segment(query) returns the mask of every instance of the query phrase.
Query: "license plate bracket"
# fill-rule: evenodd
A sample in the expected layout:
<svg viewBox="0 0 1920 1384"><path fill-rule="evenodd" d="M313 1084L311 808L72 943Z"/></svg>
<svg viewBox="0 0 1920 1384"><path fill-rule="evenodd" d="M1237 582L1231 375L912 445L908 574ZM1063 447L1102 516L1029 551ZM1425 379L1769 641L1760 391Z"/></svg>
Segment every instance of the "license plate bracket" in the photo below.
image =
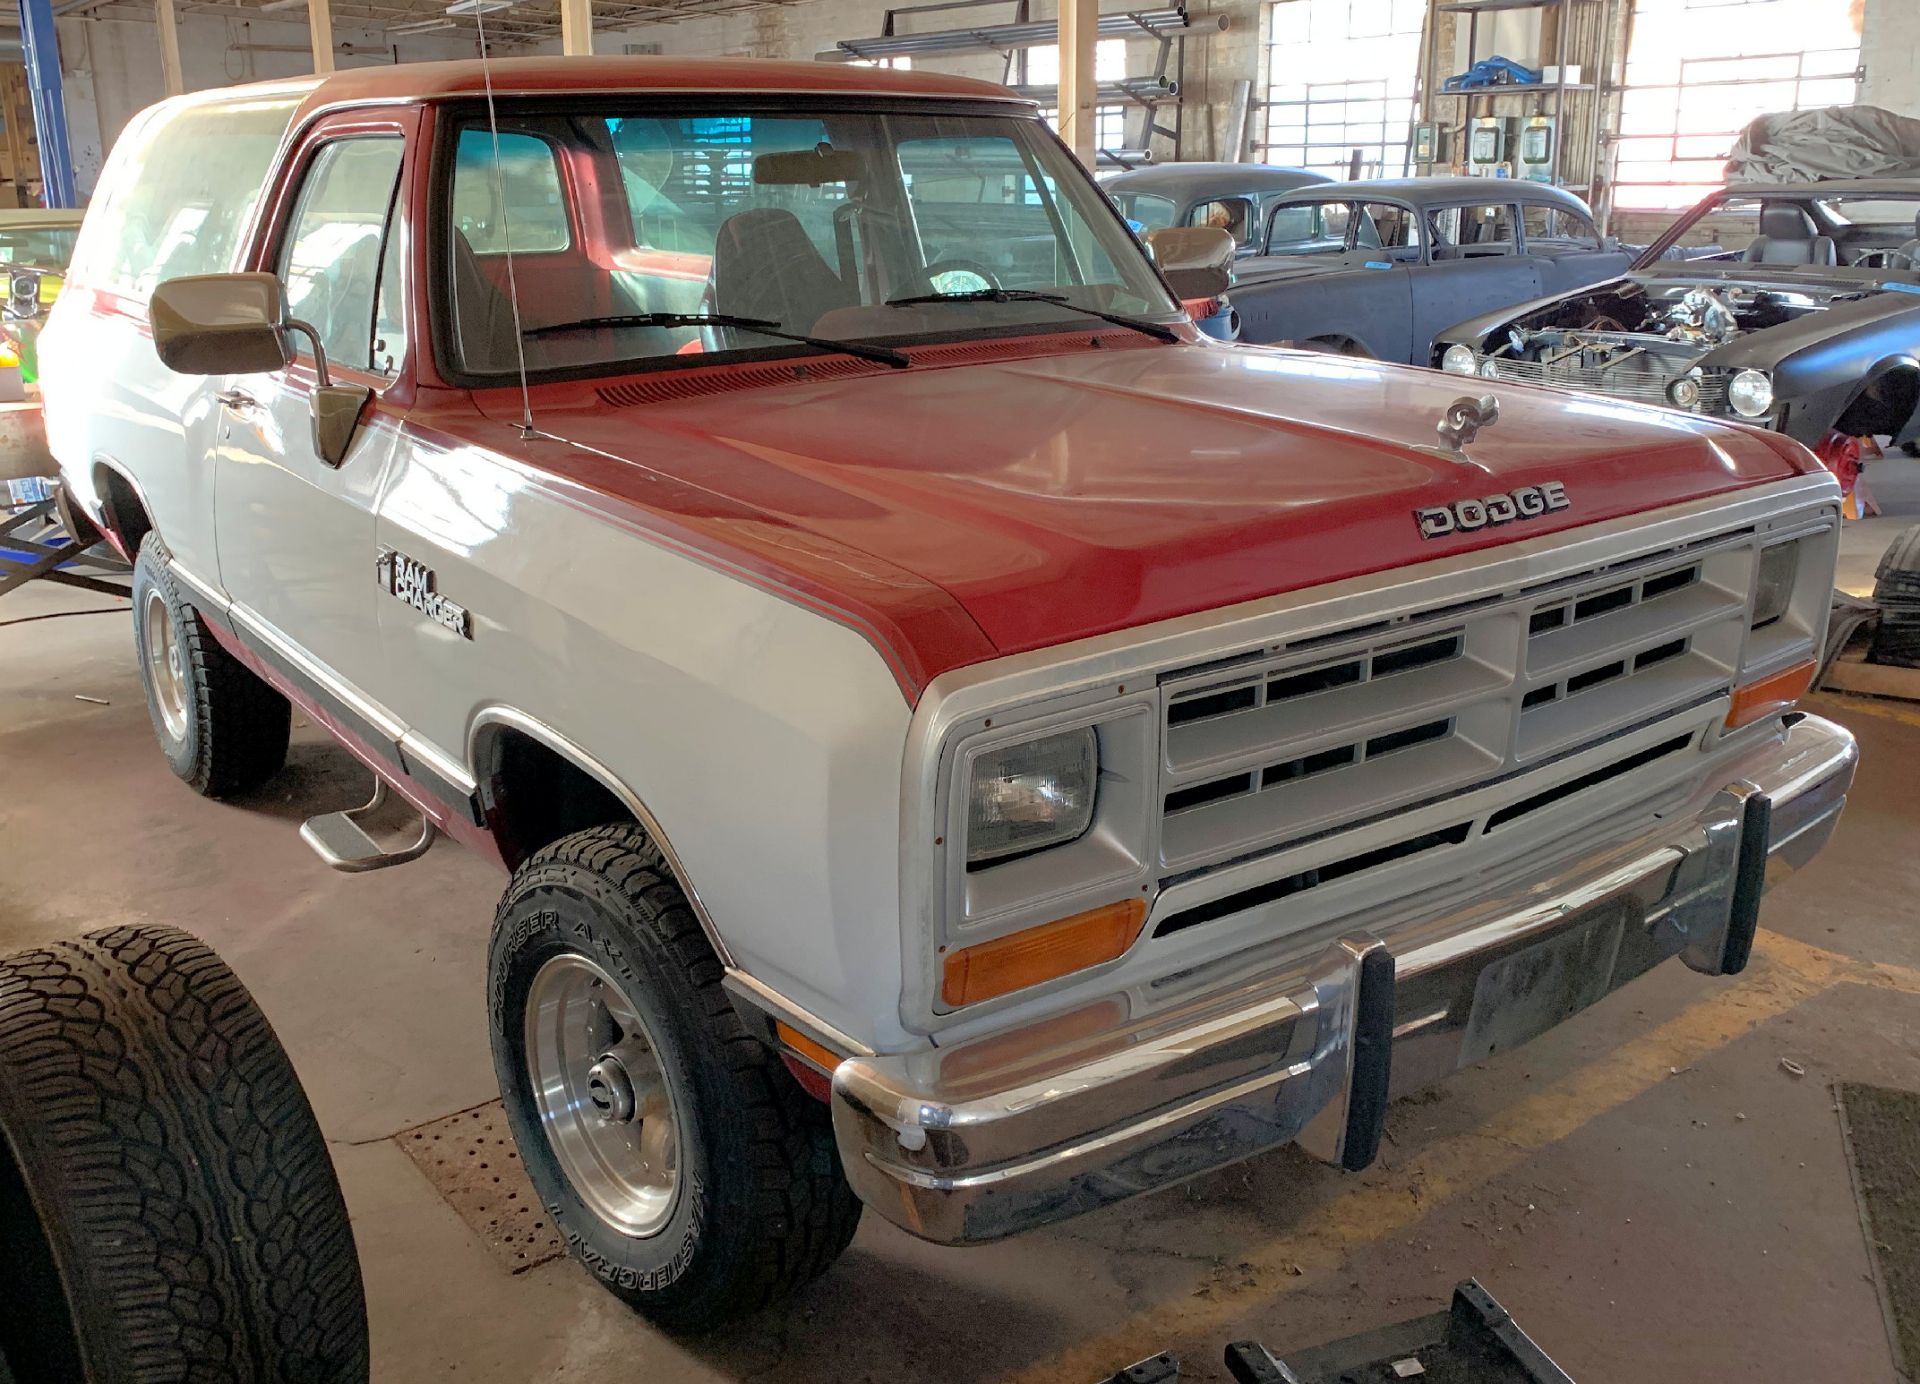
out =
<svg viewBox="0 0 1920 1384"><path fill-rule="evenodd" d="M1521 1045L1586 1008L1611 991L1626 920L1626 909L1608 908L1590 921L1485 966L1477 980L1469 1019L1462 1038L1460 1065L1472 1063Z"/></svg>

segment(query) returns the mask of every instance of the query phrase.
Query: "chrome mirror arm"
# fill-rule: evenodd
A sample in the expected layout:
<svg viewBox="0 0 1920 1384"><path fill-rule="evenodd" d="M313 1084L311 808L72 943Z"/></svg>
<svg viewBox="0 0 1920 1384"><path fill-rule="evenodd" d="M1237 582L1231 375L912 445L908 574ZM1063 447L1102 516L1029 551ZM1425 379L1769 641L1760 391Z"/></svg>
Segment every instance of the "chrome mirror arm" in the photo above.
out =
<svg viewBox="0 0 1920 1384"><path fill-rule="evenodd" d="M311 343L315 365L316 380L319 387L324 388L330 387L332 383L326 354L316 328L304 320L288 318L283 323L283 329L303 334Z"/></svg>

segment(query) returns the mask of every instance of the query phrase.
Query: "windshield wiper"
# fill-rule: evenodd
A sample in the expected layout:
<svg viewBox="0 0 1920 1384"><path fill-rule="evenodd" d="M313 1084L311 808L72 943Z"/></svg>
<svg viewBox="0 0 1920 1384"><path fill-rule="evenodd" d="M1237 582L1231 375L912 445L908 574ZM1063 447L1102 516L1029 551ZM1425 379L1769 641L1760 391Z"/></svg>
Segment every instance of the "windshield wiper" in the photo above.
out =
<svg viewBox="0 0 1920 1384"><path fill-rule="evenodd" d="M952 293L933 293L887 300L886 307L905 307L944 303L1043 303L1064 308L1135 330L1166 342L1179 342L1182 338L1170 328L1161 324L1073 303L1063 295L1030 290L989 288Z"/></svg>
<svg viewBox="0 0 1920 1384"><path fill-rule="evenodd" d="M906 355L892 349L784 331L776 321L728 314L652 312L640 314L598 316L524 329L523 336L532 337L568 331L604 328L657 328L716 327L742 330L879 362L894 368L907 368L912 363Z"/></svg>

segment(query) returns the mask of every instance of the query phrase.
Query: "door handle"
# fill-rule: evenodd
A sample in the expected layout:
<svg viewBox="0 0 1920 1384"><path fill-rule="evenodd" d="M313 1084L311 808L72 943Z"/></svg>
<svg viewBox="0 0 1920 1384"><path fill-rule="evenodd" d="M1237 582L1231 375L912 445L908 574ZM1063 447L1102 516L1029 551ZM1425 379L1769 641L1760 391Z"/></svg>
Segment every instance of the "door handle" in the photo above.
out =
<svg viewBox="0 0 1920 1384"><path fill-rule="evenodd" d="M242 390L230 389L218 392L215 397L223 405L236 411L242 411L257 407L257 401Z"/></svg>

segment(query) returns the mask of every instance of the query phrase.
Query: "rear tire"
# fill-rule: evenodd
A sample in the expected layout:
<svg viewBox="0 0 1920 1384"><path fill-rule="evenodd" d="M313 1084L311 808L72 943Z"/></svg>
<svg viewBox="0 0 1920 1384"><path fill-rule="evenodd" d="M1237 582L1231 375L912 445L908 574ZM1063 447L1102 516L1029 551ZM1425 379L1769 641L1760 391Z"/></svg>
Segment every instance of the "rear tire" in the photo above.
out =
<svg viewBox="0 0 1920 1384"><path fill-rule="evenodd" d="M368 1326L353 1238L322 1135L283 1048L243 985L208 947L171 928L129 926L0 958L0 1245L0 1354L21 1384L126 1384L154 1380L214 1380L239 1384L360 1384L368 1378Z"/></svg>
<svg viewBox="0 0 1920 1384"><path fill-rule="evenodd" d="M203 797L223 798L257 787L284 766L290 737L290 703L219 644L197 610L181 598L159 538L151 533L142 541L134 566L132 593L136 652L150 717L157 737L175 774Z"/></svg>
<svg viewBox="0 0 1920 1384"><path fill-rule="evenodd" d="M690 907L656 850L635 825L612 825L576 832L535 853L516 873L497 913L490 954L489 1004L495 1064L510 1124L533 1186L574 1256L612 1292L665 1328L698 1332L782 1298L824 1270L851 1242L862 1209L841 1171L827 1107L804 1093L772 1052L747 1032L722 987L722 969ZM569 1051L565 1034L593 1036Z"/></svg>

